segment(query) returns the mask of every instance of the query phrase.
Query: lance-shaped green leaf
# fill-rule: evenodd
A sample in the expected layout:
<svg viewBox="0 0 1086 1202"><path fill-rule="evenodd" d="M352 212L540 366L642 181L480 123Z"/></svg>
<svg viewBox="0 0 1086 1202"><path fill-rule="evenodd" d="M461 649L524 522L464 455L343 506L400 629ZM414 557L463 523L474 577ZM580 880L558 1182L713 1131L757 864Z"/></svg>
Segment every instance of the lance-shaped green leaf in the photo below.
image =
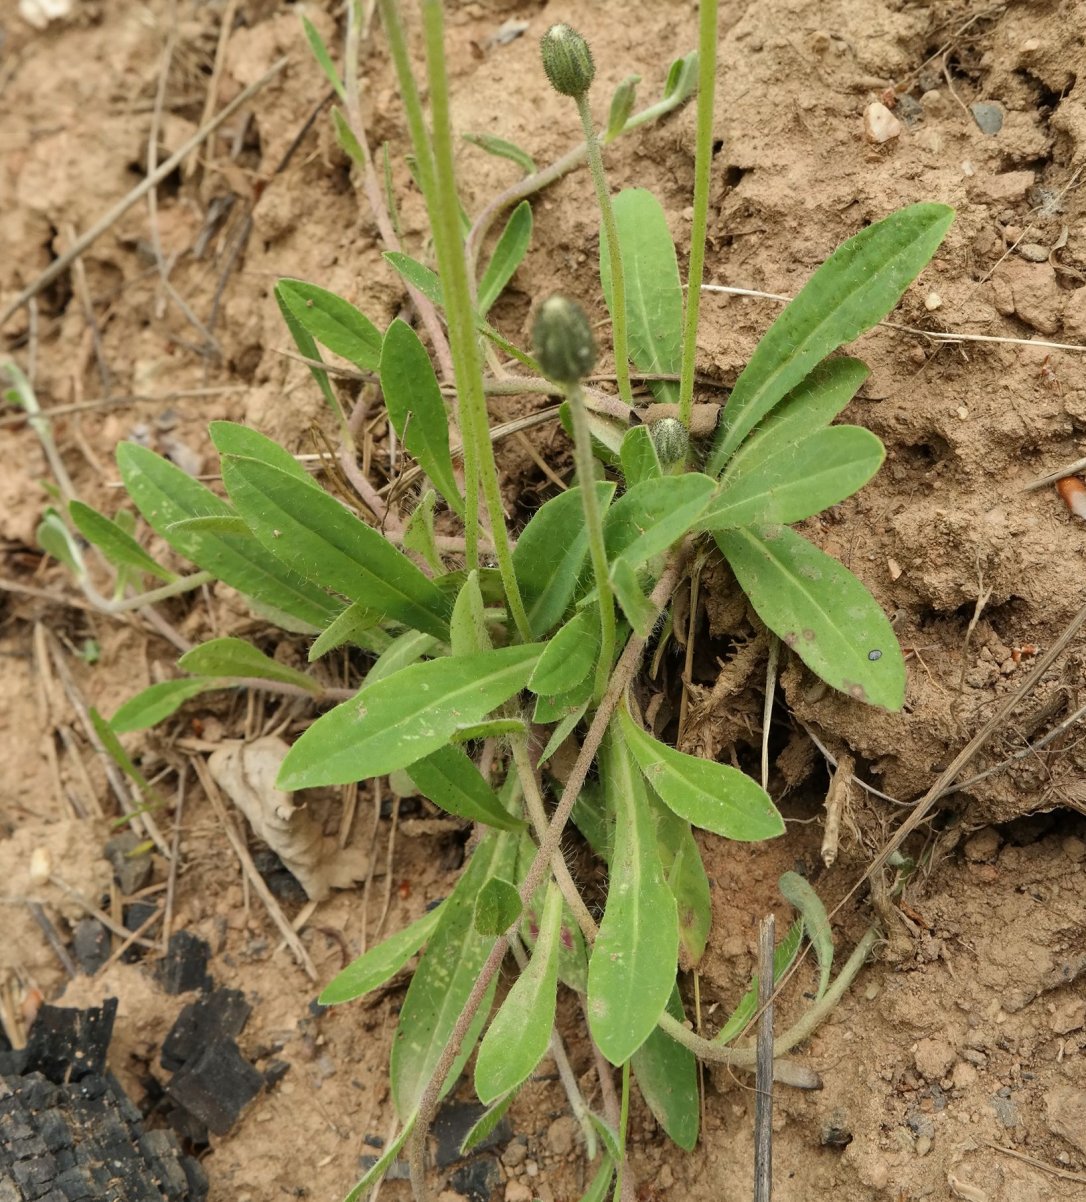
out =
<svg viewBox="0 0 1086 1202"><path fill-rule="evenodd" d="M663 93L666 98L685 99L692 95L697 88L698 57L696 52L692 52L671 62Z"/></svg>
<svg viewBox="0 0 1086 1202"><path fill-rule="evenodd" d="M821 1000L829 985L834 953L832 932L828 915L822 901L808 881L794 871L787 871L779 879L779 888L783 897L798 910L819 964L820 979L817 997Z"/></svg>
<svg viewBox="0 0 1086 1202"><path fill-rule="evenodd" d="M481 1115L465 1136L460 1147L460 1155L465 1156L483 1143L496 1129L508 1111L517 1095L515 1090L500 1098Z"/></svg>
<svg viewBox="0 0 1086 1202"><path fill-rule="evenodd" d="M412 1130L417 1117L417 1111L413 1111L408 1117L399 1133L385 1148L381 1155L343 1199L343 1202L362 1202L369 1196L370 1192L384 1177L398 1157Z"/></svg>
<svg viewBox="0 0 1086 1202"><path fill-rule="evenodd" d="M223 681L185 678L156 683L142 690L123 704L109 721L109 726L117 733L126 733L153 727L174 713L189 699L201 693L225 687Z"/></svg>
<svg viewBox="0 0 1086 1202"><path fill-rule="evenodd" d="M783 834L785 824L769 797L754 780L731 766L688 755L661 743L639 727L624 707L618 715L622 731L633 755L653 790L672 811L688 822L722 836L739 841L756 841Z"/></svg>
<svg viewBox="0 0 1086 1202"><path fill-rule="evenodd" d="M521 590L533 635L540 637L548 632L562 617L573 598L588 550L580 489L572 488L548 501L535 513L518 538L513 554L514 571ZM615 484L607 482L595 484L600 509L606 509L615 491Z"/></svg>
<svg viewBox="0 0 1086 1202"><path fill-rule="evenodd" d="M623 475L628 489L645 481L659 479L664 473L648 427L643 424L631 427L623 438L620 450L620 457Z"/></svg>
<svg viewBox="0 0 1086 1202"><path fill-rule="evenodd" d="M667 549L690 530L706 508L716 488L714 481L699 473L691 472L644 481L631 488L609 508L604 519L604 534L609 559L623 558L634 569Z"/></svg>
<svg viewBox="0 0 1086 1202"><path fill-rule="evenodd" d="M537 170L535 162L530 155L514 143L490 134L469 132L462 135L464 140L478 147L491 155L509 160L519 166L525 175L534 174Z"/></svg>
<svg viewBox="0 0 1086 1202"><path fill-rule="evenodd" d="M346 101L346 91L338 72L332 61L324 41L319 32L313 24L307 17L303 16L302 22L305 35L315 59L320 67L326 78L341 101Z"/></svg>
<svg viewBox="0 0 1086 1202"><path fill-rule="evenodd" d="M330 1006L355 1000L380 987L393 977L429 939L441 917L442 903L356 959L333 978L320 994L318 1000L321 1005Z"/></svg>
<svg viewBox="0 0 1086 1202"><path fill-rule="evenodd" d="M673 1142L687 1151L692 1151L697 1142L700 1116L697 1063L692 1052L674 1040L657 1027L633 1056L631 1064L638 1085L647 1105ZM672 1017L683 1023L685 1015L677 986L669 998L667 1010Z"/></svg>
<svg viewBox="0 0 1086 1202"><path fill-rule="evenodd" d="M600 618L598 606L591 605L582 610L561 627L547 644L528 682L528 686L536 695L555 696L568 692L584 681L596 664L600 647Z"/></svg>
<svg viewBox="0 0 1086 1202"><path fill-rule="evenodd" d="M433 651L439 641L432 636L414 630L408 631L392 640L388 647L383 650L365 678L368 685L390 676L415 663Z"/></svg>
<svg viewBox="0 0 1086 1202"><path fill-rule="evenodd" d="M494 941L474 931L475 899L486 881L495 876L510 877L514 871L519 835L505 832L488 834L479 845L453 891L443 905L441 919L414 974L400 1013L391 1053L391 1079L394 1104L401 1117L413 1113L460 1016ZM456 1081L489 1014L496 983L495 979L476 1015L441 1092L446 1092Z"/></svg>
<svg viewBox="0 0 1086 1202"><path fill-rule="evenodd" d="M650 796L658 843L665 874L677 904L679 925L681 968L689 972L699 963L705 951L712 918L710 888L700 853L689 823L681 818L654 797Z"/></svg>
<svg viewBox="0 0 1086 1202"><path fill-rule="evenodd" d="M402 252L385 252L383 256L409 286L414 288L438 307L443 307L444 302L441 283L437 274L430 268Z"/></svg>
<svg viewBox="0 0 1086 1202"><path fill-rule="evenodd" d="M756 1014L758 1002L759 982L755 973L750 987L724 1025L712 1041L726 1045L740 1035L747 1027ZM785 973L791 966L798 952L802 937L804 924L798 920L789 929L784 938L774 951L774 985L778 985Z"/></svg>
<svg viewBox="0 0 1086 1202"><path fill-rule="evenodd" d="M283 447L272 439L252 428L241 424L227 421L215 421L209 424L209 433L219 455L232 455L258 460L287 473L304 482L313 484L312 478L299 461Z"/></svg>
<svg viewBox="0 0 1086 1202"><path fill-rule="evenodd" d="M423 632L444 638L448 629L448 609L444 597L413 563L375 530L348 512L336 499L315 485L254 459L226 456L222 458L223 481L240 514L269 553L309 580L318 581L346 597Z"/></svg>
<svg viewBox="0 0 1086 1202"><path fill-rule="evenodd" d="M715 534L715 539L759 617L824 681L855 699L892 710L900 709L904 701L905 679L904 661L893 630L879 606L860 581L836 561L786 526L744 528Z"/></svg>
<svg viewBox="0 0 1086 1202"><path fill-rule="evenodd" d="M858 360L839 355L819 364L785 397L743 442L728 460L723 479L737 472L753 472L764 459L777 453L781 447L798 442L831 423L846 407L869 375L868 367Z"/></svg>
<svg viewBox="0 0 1086 1202"><path fill-rule="evenodd" d="M133 442L122 442L117 449L117 462L127 491L148 524L177 551L225 583L258 602L290 616L311 630L322 630L342 610L342 603L267 553L252 534L185 529L176 524L198 517L236 518L234 510L203 485L161 457Z"/></svg>
<svg viewBox="0 0 1086 1202"><path fill-rule="evenodd" d="M321 686L306 674L276 661L245 640L234 637L221 637L199 645L183 655L177 663L181 669L195 676L254 678L290 684L314 694L322 692Z"/></svg>
<svg viewBox="0 0 1086 1202"><path fill-rule="evenodd" d="M616 598L635 633L642 638L648 638L655 622L657 612L645 593L637 572L626 559L620 558L614 561L611 571L611 584Z"/></svg>
<svg viewBox="0 0 1086 1202"><path fill-rule="evenodd" d="M614 1173L614 1162L609 1155L604 1155L598 1168L588 1188L582 1196L579 1202L603 1202L609 1192Z"/></svg>
<svg viewBox="0 0 1086 1202"><path fill-rule="evenodd" d="M438 574L444 573L445 567L437 545L434 518L437 494L433 489L427 489L411 514L403 531L402 544L406 551L414 551Z"/></svg>
<svg viewBox="0 0 1086 1202"><path fill-rule="evenodd" d="M555 1016L559 950L562 914L562 897L557 885L552 882L548 885L539 934L529 964L520 974L492 1022L480 1045L475 1068L475 1088L481 1102L489 1104L527 1079L547 1051Z"/></svg>
<svg viewBox="0 0 1086 1202"><path fill-rule="evenodd" d="M490 878L483 886L476 899L474 922L476 932L491 938L496 938L511 928L518 920L523 910L518 888L504 878L495 876Z"/></svg>
<svg viewBox="0 0 1086 1202"><path fill-rule="evenodd" d="M501 648L470 656L443 658L412 665L374 683L367 683L357 696L321 716L293 745L280 770L277 786L288 791L320 785L344 784L406 768L441 748L458 730L479 722L524 687L540 650L536 645Z"/></svg>
<svg viewBox="0 0 1086 1202"><path fill-rule="evenodd" d="M380 360L381 385L390 419L402 442L455 512L463 514L463 506L452 465L449 437L449 416L431 360L415 331L403 321L397 320L388 327L382 346Z"/></svg>
<svg viewBox="0 0 1086 1202"><path fill-rule="evenodd" d="M58 511L50 506L45 511L36 531L37 540L42 549L62 563L77 579L86 575L86 568L78 541L69 529Z"/></svg>
<svg viewBox="0 0 1086 1202"><path fill-rule="evenodd" d="M323 361L320 351L315 340L305 327L294 315L279 287L275 286L274 293L277 305L296 346L303 357L314 362ZM343 421L345 417L341 405L325 369L311 364L309 370L331 410Z"/></svg>
<svg viewBox="0 0 1086 1202"><path fill-rule="evenodd" d="M473 654L489 649L492 645L486 623L485 606L480 585L478 571L472 570L468 574L454 604L450 625L450 648L454 656Z"/></svg>
<svg viewBox="0 0 1086 1202"><path fill-rule="evenodd" d="M349 643L378 655L387 649L392 640L378 625L381 615L356 603L350 603L321 633L311 646L307 658L311 664L332 650Z"/></svg>
<svg viewBox="0 0 1086 1202"><path fill-rule="evenodd" d="M886 454L881 441L864 427L832 426L816 431L800 441L782 445L776 453L761 459L756 466L726 472L720 488L696 523L699 530L714 531L759 524L791 524L831 507L860 489L876 474Z"/></svg>
<svg viewBox="0 0 1086 1202"><path fill-rule="evenodd" d="M314 338L330 350L351 362L361 371L376 372L380 369L382 337L376 326L353 305L330 291L299 280L281 278L276 287L277 295L298 323Z"/></svg>
<svg viewBox="0 0 1086 1202"><path fill-rule="evenodd" d="M730 455L759 421L829 353L887 317L908 285L933 256L953 220L954 211L942 204L917 204L905 208L861 231L838 248L820 267L767 331L731 392L706 470L712 477L720 473Z"/></svg>
<svg viewBox="0 0 1086 1202"><path fill-rule="evenodd" d="M587 1013L592 1036L602 1053L614 1065L624 1064L649 1036L665 1008L675 982L678 933L676 903L664 875L645 785L617 728L612 724L602 751L602 778L615 814L615 832L606 909L589 963Z"/></svg>
<svg viewBox="0 0 1086 1202"><path fill-rule="evenodd" d="M524 822L510 813L467 754L459 746L447 745L407 767L407 774L421 793L446 812L505 830L523 829Z"/></svg>
<svg viewBox="0 0 1086 1202"><path fill-rule="evenodd" d="M559 720L552 731L549 739L540 755L538 763L541 767L550 759L561 746L580 721L587 709L587 701Z"/></svg>
<svg viewBox="0 0 1086 1202"><path fill-rule="evenodd" d="M608 120L602 140L606 143L620 135L633 112L636 95L636 89L641 77L635 74L626 77L620 82L612 96Z"/></svg>
<svg viewBox="0 0 1086 1202"><path fill-rule="evenodd" d="M478 293L478 312L485 316L506 287L527 253L531 240L533 224L532 213L528 200L523 200L513 211L497 243L479 284Z"/></svg>
<svg viewBox="0 0 1086 1202"><path fill-rule="evenodd" d="M145 551L133 537L114 521L78 500L72 500L69 504L69 513L77 529L91 543L97 546L110 562L117 566L130 567L168 583L178 578L159 564Z"/></svg>
<svg viewBox="0 0 1086 1202"><path fill-rule="evenodd" d="M683 293L674 246L662 206L652 193L643 188L625 189L613 198L613 208L624 269L630 357L641 372L648 374L677 374L680 369L683 313ZM613 305L610 251L605 233L601 229L600 246L600 269L602 285L608 309L613 313ZM650 381L650 386L659 402L675 402L678 398L678 383L670 381Z"/></svg>

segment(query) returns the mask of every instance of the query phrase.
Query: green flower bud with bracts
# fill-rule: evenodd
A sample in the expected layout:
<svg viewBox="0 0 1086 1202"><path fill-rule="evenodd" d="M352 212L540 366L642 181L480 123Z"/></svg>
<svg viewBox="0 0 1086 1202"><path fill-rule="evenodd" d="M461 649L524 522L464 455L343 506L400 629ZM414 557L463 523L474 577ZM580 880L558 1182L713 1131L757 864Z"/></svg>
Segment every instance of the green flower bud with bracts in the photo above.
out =
<svg viewBox="0 0 1086 1202"><path fill-rule="evenodd" d="M560 385L575 385L589 373L596 362L597 350L587 316L579 304L562 296L553 296L540 305L533 327L533 340L536 356L545 374Z"/></svg>
<svg viewBox="0 0 1086 1202"><path fill-rule="evenodd" d="M589 45L583 36L566 24L556 24L551 27L541 39L541 52L544 69L551 84L561 94L576 98L587 93L594 78L595 66Z"/></svg>
<svg viewBox="0 0 1086 1202"><path fill-rule="evenodd" d="M650 428L650 435L662 466L666 467L685 461L689 450L689 436L681 421L672 417L665 417L652 424Z"/></svg>

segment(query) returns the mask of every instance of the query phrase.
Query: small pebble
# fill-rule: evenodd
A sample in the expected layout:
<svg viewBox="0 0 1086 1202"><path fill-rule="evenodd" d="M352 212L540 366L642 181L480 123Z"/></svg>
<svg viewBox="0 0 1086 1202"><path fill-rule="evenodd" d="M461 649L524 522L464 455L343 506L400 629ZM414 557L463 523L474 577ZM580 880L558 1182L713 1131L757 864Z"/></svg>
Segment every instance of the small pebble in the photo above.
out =
<svg viewBox="0 0 1086 1202"><path fill-rule="evenodd" d="M527 1160L524 1165L524 1169L525 1175L531 1178L537 1177L539 1173L539 1166L537 1162L533 1160Z"/></svg>
<svg viewBox="0 0 1086 1202"><path fill-rule="evenodd" d="M976 123L983 133L989 136L994 136L1000 132L1005 117L1001 105L989 102L976 102L969 107Z"/></svg>
<svg viewBox="0 0 1086 1202"><path fill-rule="evenodd" d="M1023 258L1029 261L1039 263L1046 262L1049 258L1050 252L1048 248L1037 243L1027 242L1023 242L1017 248L1017 253Z"/></svg>
<svg viewBox="0 0 1086 1202"><path fill-rule="evenodd" d="M945 97L937 90L932 90L922 94L919 103L926 114L937 117L946 114L948 106Z"/></svg>
<svg viewBox="0 0 1086 1202"><path fill-rule="evenodd" d="M533 1196L533 1191L521 1181L511 1181L506 1184L504 1197L506 1202L532 1202Z"/></svg>
<svg viewBox="0 0 1086 1202"><path fill-rule="evenodd" d="M969 417L969 412L966 406L962 405L957 407L956 413L960 421L967 421Z"/></svg>
<svg viewBox="0 0 1086 1202"><path fill-rule="evenodd" d="M882 144L901 135L904 128L902 124L884 104L876 101L867 106L864 113L864 133L867 140L873 143Z"/></svg>
<svg viewBox="0 0 1086 1202"><path fill-rule="evenodd" d="M941 296L937 292L933 291L927 294L924 301L925 309L931 313L941 307L943 303Z"/></svg>

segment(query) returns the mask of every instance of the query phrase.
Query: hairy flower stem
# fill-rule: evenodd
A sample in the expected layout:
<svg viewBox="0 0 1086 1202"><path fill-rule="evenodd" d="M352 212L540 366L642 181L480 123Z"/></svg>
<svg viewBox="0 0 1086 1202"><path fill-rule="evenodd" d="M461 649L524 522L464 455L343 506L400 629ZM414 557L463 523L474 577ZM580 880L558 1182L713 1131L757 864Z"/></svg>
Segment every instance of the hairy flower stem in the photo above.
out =
<svg viewBox="0 0 1086 1202"><path fill-rule="evenodd" d="M625 283L620 244L599 144L586 93L575 98L585 136L588 161L595 185L610 262L612 289L612 329L617 381L620 398L630 407L634 404L629 371Z"/></svg>
<svg viewBox="0 0 1086 1202"><path fill-rule="evenodd" d="M440 0L423 0L422 6L432 122L432 175L428 182L421 166L429 148L425 140L416 146L444 294L465 450L466 543L469 568L478 568L480 532L479 487L481 483L493 535L495 553L511 615L521 638L530 641L531 631L514 572L482 381L482 368L459 222L443 28L443 6ZM410 75L405 46L394 54L398 71L405 70ZM396 8L392 0L382 0L382 13ZM415 124L412 120L412 137L416 138Z"/></svg>
<svg viewBox="0 0 1086 1202"><path fill-rule="evenodd" d="M618 1133L619 1148L622 1153L622 1159L616 1167L615 1188L613 1198L614 1202L626 1202L626 1198L632 1199L632 1191L629 1187L628 1159L626 1151L630 1095L630 1062L628 1059L622 1066L622 1080L620 1119Z"/></svg>
<svg viewBox="0 0 1086 1202"><path fill-rule="evenodd" d="M594 465L590 430L581 385L572 385L567 390L574 435L576 473L581 495L590 555L597 587L600 616L601 644L595 679L594 700L599 701L606 689L615 649L615 613L603 532L601 511L595 488Z"/></svg>
<svg viewBox="0 0 1086 1202"><path fill-rule="evenodd" d="M701 0L699 30L697 116L693 206L688 277L685 309L678 411L678 419L689 429L692 413L697 333L704 263L712 147L712 130L717 52L718 0Z"/></svg>

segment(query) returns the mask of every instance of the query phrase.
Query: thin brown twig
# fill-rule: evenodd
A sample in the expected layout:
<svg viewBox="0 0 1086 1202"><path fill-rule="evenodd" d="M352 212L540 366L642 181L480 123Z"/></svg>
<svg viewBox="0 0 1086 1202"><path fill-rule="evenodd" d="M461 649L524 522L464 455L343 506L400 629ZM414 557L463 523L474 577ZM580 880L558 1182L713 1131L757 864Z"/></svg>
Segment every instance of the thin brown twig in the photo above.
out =
<svg viewBox="0 0 1086 1202"><path fill-rule="evenodd" d="M132 207L167 177L200 145L258 92L283 71L289 60L285 55L279 59L259 78L247 87L219 113L213 121L200 129L163 163L110 209L10 302L0 314L0 329L20 309L44 290Z"/></svg>
<svg viewBox="0 0 1086 1202"><path fill-rule="evenodd" d="M70 886L55 874L51 874L48 879L50 883L59 888L88 913L113 933L123 939L129 938L133 933L115 921L109 914L102 910L87 899L77 890ZM153 942L143 939L137 938L132 941L147 949L156 950L156 946Z"/></svg>
<svg viewBox="0 0 1086 1202"><path fill-rule="evenodd" d="M762 919L759 930L758 959L758 1001L760 1012L757 1041L757 1055L755 1085L754 1151L754 1202L770 1202L772 1195L772 1152L774 976L775 920L773 914Z"/></svg>

